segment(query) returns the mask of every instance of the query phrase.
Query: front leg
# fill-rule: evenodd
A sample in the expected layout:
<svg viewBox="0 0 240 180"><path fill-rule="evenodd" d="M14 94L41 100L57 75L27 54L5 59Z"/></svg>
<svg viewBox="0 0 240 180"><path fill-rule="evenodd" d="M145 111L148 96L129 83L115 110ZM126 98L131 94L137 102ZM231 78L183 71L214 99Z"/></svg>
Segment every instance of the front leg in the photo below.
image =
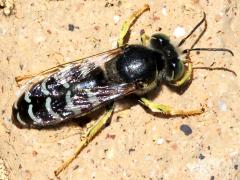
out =
<svg viewBox="0 0 240 180"><path fill-rule="evenodd" d="M160 104L155 103L151 101L146 98L142 97L141 96L139 102L143 105L148 108L153 112L161 113L165 115L176 116L192 116L201 114L206 110L203 107L199 108L200 109L190 110L180 110L174 109L171 107L166 105Z"/></svg>
<svg viewBox="0 0 240 180"><path fill-rule="evenodd" d="M150 37L147 35L146 34L144 30L141 30L140 35L141 40L141 44L144 46L148 46L150 41Z"/></svg>
<svg viewBox="0 0 240 180"><path fill-rule="evenodd" d="M121 28L120 35L117 42L117 46L120 47L118 46L123 46L125 43L125 38L128 33L129 32L131 27L134 23L140 16L140 15L146 11L150 10L150 9L149 5L145 4L142 8L134 12L123 24Z"/></svg>
<svg viewBox="0 0 240 180"><path fill-rule="evenodd" d="M174 82L170 82L170 85L177 87L179 87L185 84L186 84L186 83L191 81L193 76L193 69L191 60L187 61L182 63L187 64L187 67L184 65L186 69L186 70L183 76L178 80Z"/></svg>

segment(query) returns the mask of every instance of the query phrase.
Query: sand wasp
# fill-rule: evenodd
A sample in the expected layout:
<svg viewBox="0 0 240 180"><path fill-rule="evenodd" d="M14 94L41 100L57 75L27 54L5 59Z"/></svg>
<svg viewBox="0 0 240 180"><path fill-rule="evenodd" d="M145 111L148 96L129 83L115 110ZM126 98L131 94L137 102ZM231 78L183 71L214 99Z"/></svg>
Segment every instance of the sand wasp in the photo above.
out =
<svg viewBox="0 0 240 180"><path fill-rule="evenodd" d="M191 51L209 50L210 51L226 51L234 55L229 49L217 48L194 48L206 29L206 19L205 12L203 18L189 34L189 35L180 42L178 46L181 46L185 41L201 24L205 23L205 28L195 42L190 48L183 51L186 55L186 60L180 60L179 54L166 35L162 34L155 34L150 37L146 35L144 31L141 32L142 45L131 45L123 43L126 35L136 19L144 12L150 10L149 5L144 5L144 7L134 12L123 24L118 42L118 48L85 58L65 63L38 73L27 76L17 77L17 82L29 78L35 77L28 82L18 99L13 106L12 120L15 125L22 128L42 128L56 125L70 120L74 118L79 118L88 114L102 107L107 107L106 113L88 130L86 135L74 155L64 162L55 172L56 176L73 161L80 152L100 131L107 123L113 112L113 102L130 94L135 94L139 96L139 102L154 112L158 112L169 115L174 115L187 116L200 114L205 110L201 108L189 111L185 110L175 110L168 106L155 103L141 96L164 84L180 87L191 81L193 69L189 55ZM215 68L217 69L232 71L224 68ZM213 70L214 68L206 67L206 69Z"/></svg>

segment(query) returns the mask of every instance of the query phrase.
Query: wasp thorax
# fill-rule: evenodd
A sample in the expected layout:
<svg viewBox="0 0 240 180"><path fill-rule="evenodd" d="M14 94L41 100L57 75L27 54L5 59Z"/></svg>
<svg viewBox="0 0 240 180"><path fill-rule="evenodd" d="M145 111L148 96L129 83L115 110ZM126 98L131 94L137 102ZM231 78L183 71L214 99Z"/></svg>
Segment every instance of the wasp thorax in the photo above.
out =
<svg viewBox="0 0 240 180"><path fill-rule="evenodd" d="M156 61L160 58L159 53L146 48L142 46L134 45L132 45L127 47L124 51L125 51L123 55L119 57L116 63L116 68L121 78L124 82L131 83L140 82L144 85L142 86L138 86L144 89L148 89L148 86L152 84L152 83L156 81L157 74L158 74Z"/></svg>

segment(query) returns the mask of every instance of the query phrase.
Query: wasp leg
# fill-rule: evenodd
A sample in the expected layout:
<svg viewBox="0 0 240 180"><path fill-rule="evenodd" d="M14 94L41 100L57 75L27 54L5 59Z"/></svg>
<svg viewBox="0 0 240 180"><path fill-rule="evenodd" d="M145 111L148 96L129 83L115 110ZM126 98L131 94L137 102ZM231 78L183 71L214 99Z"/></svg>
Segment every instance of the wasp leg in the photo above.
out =
<svg viewBox="0 0 240 180"><path fill-rule="evenodd" d="M150 9L149 5L145 4L142 8L134 12L123 24L121 28L120 35L117 42L117 46L120 47L118 46L122 46L126 43L124 43L126 35L127 35L131 27L134 23L139 17L140 15L146 11L150 10Z"/></svg>
<svg viewBox="0 0 240 180"><path fill-rule="evenodd" d="M84 138L81 142L81 143L77 148L74 154L61 164L54 172L54 173L57 177L65 168L67 168L70 164L80 153L101 130L105 127L108 122L109 118L110 119L113 112L114 107L112 104L111 106L104 114L99 120L97 120L95 124L90 128L88 130L84 136Z"/></svg>
<svg viewBox="0 0 240 180"><path fill-rule="evenodd" d="M139 102L143 105L147 107L153 112L158 112L167 115L188 116L197 115L202 113L206 110L202 107L198 109L186 111L187 110L178 110L174 109L169 106L163 105L164 104L159 104L155 103L150 100L147 99L141 96ZM188 68L186 72L180 80L175 82L171 83L171 85L176 86L180 86L188 82L192 79L193 70L192 69L192 63L190 62L188 62Z"/></svg>
<svg viewBox="0 0 240 180"><path fill-rule="evenodd" d="M190 116L202 114L205 110L203 107L195 110L178 110L174 109L171 107L166 105L160 104L155 103L145 98L141 97L139 101L140 103L148 108L153 112L156 112L161 113L166 115L177 116Z"/></svg>
<svg viewBox="0 0 240 180"><path fill-rule="evenodd" d="M140 34L141 40L142 45L147 46L149 43L150 37L147 35L146 34L144 30L141 30Z"/></svg>

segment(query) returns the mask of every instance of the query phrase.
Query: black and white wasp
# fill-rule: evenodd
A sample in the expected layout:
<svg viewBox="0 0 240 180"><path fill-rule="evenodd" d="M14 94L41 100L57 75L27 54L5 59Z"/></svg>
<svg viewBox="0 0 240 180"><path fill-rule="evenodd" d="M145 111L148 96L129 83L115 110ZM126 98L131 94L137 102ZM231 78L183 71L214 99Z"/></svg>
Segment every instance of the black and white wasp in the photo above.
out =
<svg viewBox="0 0 240 180"><path fill-rule="evenodd" d="M182 52L187 53L185 62L180 59L176 49L170 42L169 38L162 34L155 34L148 38L143 31L141 37L142 41L142 45L124 45L123 41L126 35L133 23L144 11L149 10L149 6L146 5L142 8L135 12L123 25L118 43L119 47L115 49L86 58L59 65L37 74L37 76L27 84L14 104L12 110L12 119L14 124L21 128L42 128L52 126L77 118L84 116L100 108L111 104L118 99L126 96L130 94L134 94L141 96L152 91L163 84L179 87L191 81L193 69L189 55L190 51L197 50L226 51L234 55L229 49L217 48L193 48L205 31L207 26L205 16L195 27L186 38L179 43L179 47L202 23L205 23L205 28L191 48ZM104 126L110 115L106 114L105 118L98 120L93 127L88 130L86 137L82 142L73 156L62 164L55 172L57 176L63 169L67 167L80 152L94 137ZM201 114L204 110L200 108L196 110L175 110L168 106L153 103L145 98L140 98L140 102L154 112L158 112L171 115L177 115L184 116ZM232 71L225 68L214 68L218 70L223 70ZM211 70L215 69L210 67L202 67ZM144 45L149 43L149 46Z"/></svg>
<svg viewBox="0 0 240 180"><path fill-rule="evenodd" d="M192 72L192 66L191 62L185 62L181 61L175 47L170 42L167 36L160 34L156 34L148 38L149 46L141 45L124 45L120 43L121 46L115 49L86 58L57 66L53 72L36 82L30 83L21 94L18 99L13 105L12 118L14 124L19 127L34 128L39 128L56 125L69 120L83 116L118 99L130 94L144 95L164 83L173 85L180 86L191 80ZM136 11L125 24L128 28L122 28L124 32L123 39L130 27L132 22L144 11L149 10L149 6L145 5L143 9ZM203 19L194 29L194 30L205 21L205 14ZM161 110L164 113L171 113L171 109ZM232 52L227 49L210 49L213 50L222 50ZM179 115L188 115L180 111ZM202 47L200 50L207 50ZM191 48L188 52L195 49ZM149 103L146 100L145 105ZM194 112L189 115L196 113Z"/></svg>

